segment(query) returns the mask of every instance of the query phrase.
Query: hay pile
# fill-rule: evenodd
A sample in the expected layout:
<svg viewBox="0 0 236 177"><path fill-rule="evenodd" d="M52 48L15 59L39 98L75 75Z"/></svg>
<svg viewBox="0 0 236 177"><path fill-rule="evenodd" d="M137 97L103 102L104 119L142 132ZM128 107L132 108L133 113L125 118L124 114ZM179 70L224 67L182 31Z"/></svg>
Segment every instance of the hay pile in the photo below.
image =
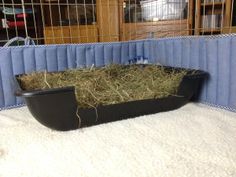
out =
<svg viewBox="0 0 236 177"><path fill-rule="evenodd" d="M77 100L80 107L87 108L96 107L99 105L106 105L137 100L160 98L176 94L179 85L183 77L187 73L184 71L178 72L174 70L168 72L162 67L158 67L154 65L150 65L143 67L136 65L131 65L130 67L119 65L112 65L102 68L93 68L72 70L68 70L64 72L54 73L48 73L44 72L28 74L20 77L21 87L25 90L31 90L51 88L58 88L68 86L75 86Z"/></svg>

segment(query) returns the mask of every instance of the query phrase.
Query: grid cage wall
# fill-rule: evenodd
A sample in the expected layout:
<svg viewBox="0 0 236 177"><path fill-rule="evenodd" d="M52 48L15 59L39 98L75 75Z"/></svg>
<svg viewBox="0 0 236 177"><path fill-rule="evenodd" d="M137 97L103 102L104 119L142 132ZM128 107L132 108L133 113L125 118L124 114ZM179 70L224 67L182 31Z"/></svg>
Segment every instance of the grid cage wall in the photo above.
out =
<svg viewBox="0 0 236 177"><path fill-rule="evenodd" d="M53 44L76 43L110 42L115 41L124 41L158 37L186 36L189 35L211 35L228 33L232 33L236 32L236 5L233 0L0 0L0 45L3 45L12 38L17 37L30 37L34 40L36 44ZM18 41L15 45L22 45Z"/></svg>

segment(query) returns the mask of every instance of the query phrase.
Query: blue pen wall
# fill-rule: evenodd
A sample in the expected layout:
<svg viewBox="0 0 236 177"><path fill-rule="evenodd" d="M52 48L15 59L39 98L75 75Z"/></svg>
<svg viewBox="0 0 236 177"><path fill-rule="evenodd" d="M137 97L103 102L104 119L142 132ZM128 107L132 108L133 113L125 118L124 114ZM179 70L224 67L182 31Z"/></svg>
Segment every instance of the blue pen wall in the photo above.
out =
<svg viewBox="0 0 236 177"><path fill-rule="evenodd" d="M54 45L44 46L31 46L9 47L0 48L0 109L15 107L22 104L23 100L14 96L15 86L13 81L14 75L23 74L38 71L62 71L71 68L80 68L93 66L101 66L113 63L123 64L127 64L129 60L138 56L142 56L148 59L150 63L157 63L168 66L189 68L196 69L200 69L209 72L210 78L204 85L200 100L200 102L206 103L236 111L236 80L234 77L236 74L236 35L220 36L209 37L205 36L199 37L182 37L174 38L152 39L137 41L109 43L87 44Z"/></svg>

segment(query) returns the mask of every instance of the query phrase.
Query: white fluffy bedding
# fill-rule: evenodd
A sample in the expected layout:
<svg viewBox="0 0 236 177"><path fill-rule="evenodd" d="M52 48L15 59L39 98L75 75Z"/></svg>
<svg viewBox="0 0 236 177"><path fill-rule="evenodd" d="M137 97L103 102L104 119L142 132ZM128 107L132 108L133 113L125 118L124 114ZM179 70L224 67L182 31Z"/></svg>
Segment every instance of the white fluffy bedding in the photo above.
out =
<svg viewBox="0 0 236 177"><path fill-rule="evenodd" d="M26 107L10 110L0 111L0 177L70 177L84 176L96 177L163 177L236 177L236 114L231 112L209 107L205 105L191 103L177 110L173 111L146 116L97 126L68 132L59 132L50 130L41 125L31 116Z"/></svg>

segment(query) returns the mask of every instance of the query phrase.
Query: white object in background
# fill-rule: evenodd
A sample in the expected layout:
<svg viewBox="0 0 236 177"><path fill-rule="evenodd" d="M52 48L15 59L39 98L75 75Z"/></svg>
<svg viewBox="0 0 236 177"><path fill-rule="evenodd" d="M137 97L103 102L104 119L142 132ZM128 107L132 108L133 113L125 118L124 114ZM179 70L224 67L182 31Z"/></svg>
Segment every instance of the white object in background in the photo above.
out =
<svg viewBox="0 0 236 177"><path fill-rule="evenodd" d="M211 18L211 28L216 28L217 26L217 15L212 15Z"/></svg>
<svg viewBox="0 0 236 177"><path fill-rule="evenodd" d="M143 57L141 56L142 57L138 57L137 60L136 64L143 64L144 62L143 61Z"/></svg>
<svg viewBox="0 0 236 177"><path fill-rule="evenodd" d="M202 18L202 28L206 29L213 28L219 28L221 26L222 16L219 14L215 15L203 15Z"/></svg>
<svg viewBox="0 0 236 177"><path fill-rule="evenodd" d="M186 0L178 0L174 1L166 0L145 0L140 2L144 19L148 21L153 21L153 19L163 20L178 19L183 18L184 13L184 9L186 6Z"/></svg>
<svg viewBox="0 0 236 177"><path fill-rule="evenodd" d="M7 25L7 20L6 19L2 19L2 27L5 28L9 28L8 23Z"/></svg>
<svg viewBox="0 0 236 177"><path fill-rule="evenodd" d="M206 29L209 28L209 24L208 15L203 15L202 18L202 28L205 28L203 29L207 28Z"/></svg>
<svg viewBox="0 0 236 177"><path fill-rule="evenodd" d="M148 59L144 59L143 64L148 64Z"/></svg>
<svg viewBox="0 0 236 177"><path fill-rule="evenodd" d="M2 47L7 47L12 46L10 45L17 41L23 41L24 43L24 45L27 45L25 46L30 45L35 45L35 43L31 37L25 37L27 38L19 37L15 37L11 39Z"/></svg>

